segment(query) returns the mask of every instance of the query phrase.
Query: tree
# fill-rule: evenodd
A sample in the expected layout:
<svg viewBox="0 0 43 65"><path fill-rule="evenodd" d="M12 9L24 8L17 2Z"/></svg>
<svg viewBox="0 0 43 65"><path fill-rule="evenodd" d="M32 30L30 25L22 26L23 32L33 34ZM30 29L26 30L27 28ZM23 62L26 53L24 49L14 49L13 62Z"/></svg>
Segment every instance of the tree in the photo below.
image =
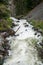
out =
<svg viewBox="0 0 43 65"><path fill-rule="evenodd" d="M39 4L41 0L14 0L14 3L16 7L16 15L24 15L25 14L32 9L38 4Z"/></svg>
<svg viewBox="0 0 43 65"><path fill-rule="evenodd" d="M0 0L0 19L9 17L9 11L7 5L8 7L8 0Z"/></svg>
<svg viewBox="0 0 43 65"><path fill-rule="evenodd" d="M16 11L16 15L20 15L21 13L21 15L24 14L27 10L27 0L17 0L15 1Z"/></svg>
<svg viewBox="0 0 43 65"><path fill-rule="evenodd" d="M0 0L0 31L3 31L9 29L11 27L11 23L12 23L9 17L10 16L9 12L10 13L8 6L9 2L9 0Z"/></svg>

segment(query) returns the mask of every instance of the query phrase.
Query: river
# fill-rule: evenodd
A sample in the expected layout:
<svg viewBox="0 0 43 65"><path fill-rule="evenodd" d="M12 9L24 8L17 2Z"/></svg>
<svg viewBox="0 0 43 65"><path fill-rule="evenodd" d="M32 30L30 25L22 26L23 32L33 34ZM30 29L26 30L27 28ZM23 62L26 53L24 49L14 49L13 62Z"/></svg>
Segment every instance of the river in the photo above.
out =
<svg viewBox="0 0 43 65"><path fill-rule="evenodd" d="M34 27L28 23L27 20L23 19L21 19L19 20L12 17L10 18L12 19L14 24L16 24L16 26L12 28L16 33L15 32L15 36L10 36L5 39L9 40L10 48L11 49L7 51L9 51L9 57L8 55L7 60L6 58L3 64L4 65L43 65L43 64L39 58L38 56L38 52L35 45L37 44L38 46L40 41L41 43L42 38L41 33L37 32L38 31L34 31L34 29L31 29ZM38 33L35 35L36 32Z"/></svg>

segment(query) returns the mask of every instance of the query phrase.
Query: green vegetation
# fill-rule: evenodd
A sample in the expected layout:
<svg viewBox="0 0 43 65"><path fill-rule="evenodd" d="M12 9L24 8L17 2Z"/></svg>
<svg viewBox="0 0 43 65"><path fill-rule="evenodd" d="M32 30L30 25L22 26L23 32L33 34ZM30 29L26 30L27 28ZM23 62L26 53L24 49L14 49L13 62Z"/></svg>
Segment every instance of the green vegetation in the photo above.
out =
<svg viewBox="0 0 43 65"><path fill-rule="evenodd" d="M0 0L0 19L9 17L9 13L8 6L8 0Z"/></svg>
<svg viewBox="0 0 43 65"><path fill-rule="evenodd" d="M16 16L21 15L25 15L32 9L42 1L43 0L14 0L14 4L16 7Z"/></svg>
<svg viewBox="0 0 43 65"><path fill-rule="evenodd" d="M13 0L13 3L11 3L15 5L15 7L16 13L15 11L16 15L17 16L20 18L22 14L22 17L27 14L27 12L34 8L37 4L39 4L41 0ZM10 16L10 12L8 6L9 8L9 1L11 0L0 0L0 30L4 30L11 27L12 22L11 21L9 18ZM41 23L38 24L38 21L37 23L33 23L33 26L34 24L36 28L37 27L43 29L43 24ZM5 26L5 24L6 24L6 25Z"/></svg>
<svg viewBox="0 0 43 65"><path fill-rule="evenodd" d="M30 20L32 21L30 22L34 27L43 31L43 21L42 20L38 21L34 20Z"/></svg>
<svg viewBox="0 0 43 65"><path fill-rule="evenodd" d="M25 40L28 41L29 44L29 42L34 44L34 45L37 44L38 40L35 38L31 38L31 37L28 39ZM32 42L30 42L30 41L31 41Z"/></svg>
<svg viewBox="0 0 43 65"><path fill-rule="evenodd" d="M11 28L12 24L12 20L9 18L5 20L4 18L0 23L0 31L3 31L8 29Z"/></svg>
<svg viewBox="0 0 43 65"><path fill-rule="evenodd" d="M9 17L9 10L4 6L6 5L0 4L0 19Z"/></svg>
<svg viewBox="0 0 43 65"><path fill-rule="evenodd" d="M33 44L37 44L38 40L36 39L31 39L31 41Z"/></svg>
<svg viewBox="0 0 43 65"><path fill-rule="evenodd" d="M10 12L8 8L8 3L9 5L8 0L0 0L0 31L6 30L11 27L12 20L9 18L10 14Z"/></svg>

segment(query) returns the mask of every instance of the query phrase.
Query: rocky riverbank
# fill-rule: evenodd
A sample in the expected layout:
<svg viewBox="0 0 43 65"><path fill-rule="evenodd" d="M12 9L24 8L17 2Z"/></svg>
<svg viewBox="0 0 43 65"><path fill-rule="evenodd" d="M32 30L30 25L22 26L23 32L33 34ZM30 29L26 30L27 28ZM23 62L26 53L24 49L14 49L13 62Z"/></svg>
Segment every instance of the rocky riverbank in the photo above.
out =
<svg viewBox="0 0 43 65"><path fill-rule="evenodd" d="M2 65L4 61L5 57L6 59L9 54L10 46L8 43L10 41L5 39L7 38L7 37L15 35L15 32L11 29L7 29L9 30L4 30L0 31L0 65ZM12 27L13 27L13 26L12 25Z"/></svg>
<svg viewBox="0 0 43 65"><path fill-rule="evenodd" d="M19 20L15 20L14 18L11 18L15 21L11 23L13 24L12 25L11 28L5 31L0 31L0 65L2 65L4 61L4 59L6 59L9 55L9 50L11 49L9 44L9 40L5 38L9 38L10 36L13 37L14 36L15 37L16 35L18 39L24 39L28 37L34 37L35 35L35 37L40 39L40 37L43 33L40 31L38 31L40 30L36 28L29 24L28 24L27 20L23 19ZM43 40L41 40L41 42L36 45L37 51L38 51L38 55L43 59ZM40 33L40 34L39 35L39 33ZM28 34L29 34L29 35L28 36ZM22 36L22 37L21 38L21 36ZM11 40L10 39L10 41L11 41ZM40 46L41 46L41 47L40 48Z"/></svg>
<svg viewBox="0 0 43 65"><path fill-rule="evenodd" d="M4 61L5 57L6 59L8 55L8 51L10 48L9 43L8 45L8 40L7 40L3 37L4 36L0 34L0 65L2 65Z"/></svg>
<svg viewBox="0 0 43 65"><path fill-rule="evenodd" d="M10 49L10 45L8 44L9 40L6 40L7 37L12 36L16 33L12 30L10 30L6 32L1 32L0 35L0 65L2 65L4 61L5 57L6 59L9 54L9 52L8 52Z"/></svg>

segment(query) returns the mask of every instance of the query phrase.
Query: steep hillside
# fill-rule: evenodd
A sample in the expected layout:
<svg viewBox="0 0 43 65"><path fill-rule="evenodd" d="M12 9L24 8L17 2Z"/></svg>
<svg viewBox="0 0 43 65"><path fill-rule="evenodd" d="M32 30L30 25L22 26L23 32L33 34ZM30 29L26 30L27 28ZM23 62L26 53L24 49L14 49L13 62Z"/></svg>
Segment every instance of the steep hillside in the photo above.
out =
<svg viewBox="0 0 43 65"><path fill-rule="evenodd" d="M30 12L28 14L25 18L27 18L29 20L33 19L38 20L43 20L43 2L41 3L37 6Z"/></svg>

